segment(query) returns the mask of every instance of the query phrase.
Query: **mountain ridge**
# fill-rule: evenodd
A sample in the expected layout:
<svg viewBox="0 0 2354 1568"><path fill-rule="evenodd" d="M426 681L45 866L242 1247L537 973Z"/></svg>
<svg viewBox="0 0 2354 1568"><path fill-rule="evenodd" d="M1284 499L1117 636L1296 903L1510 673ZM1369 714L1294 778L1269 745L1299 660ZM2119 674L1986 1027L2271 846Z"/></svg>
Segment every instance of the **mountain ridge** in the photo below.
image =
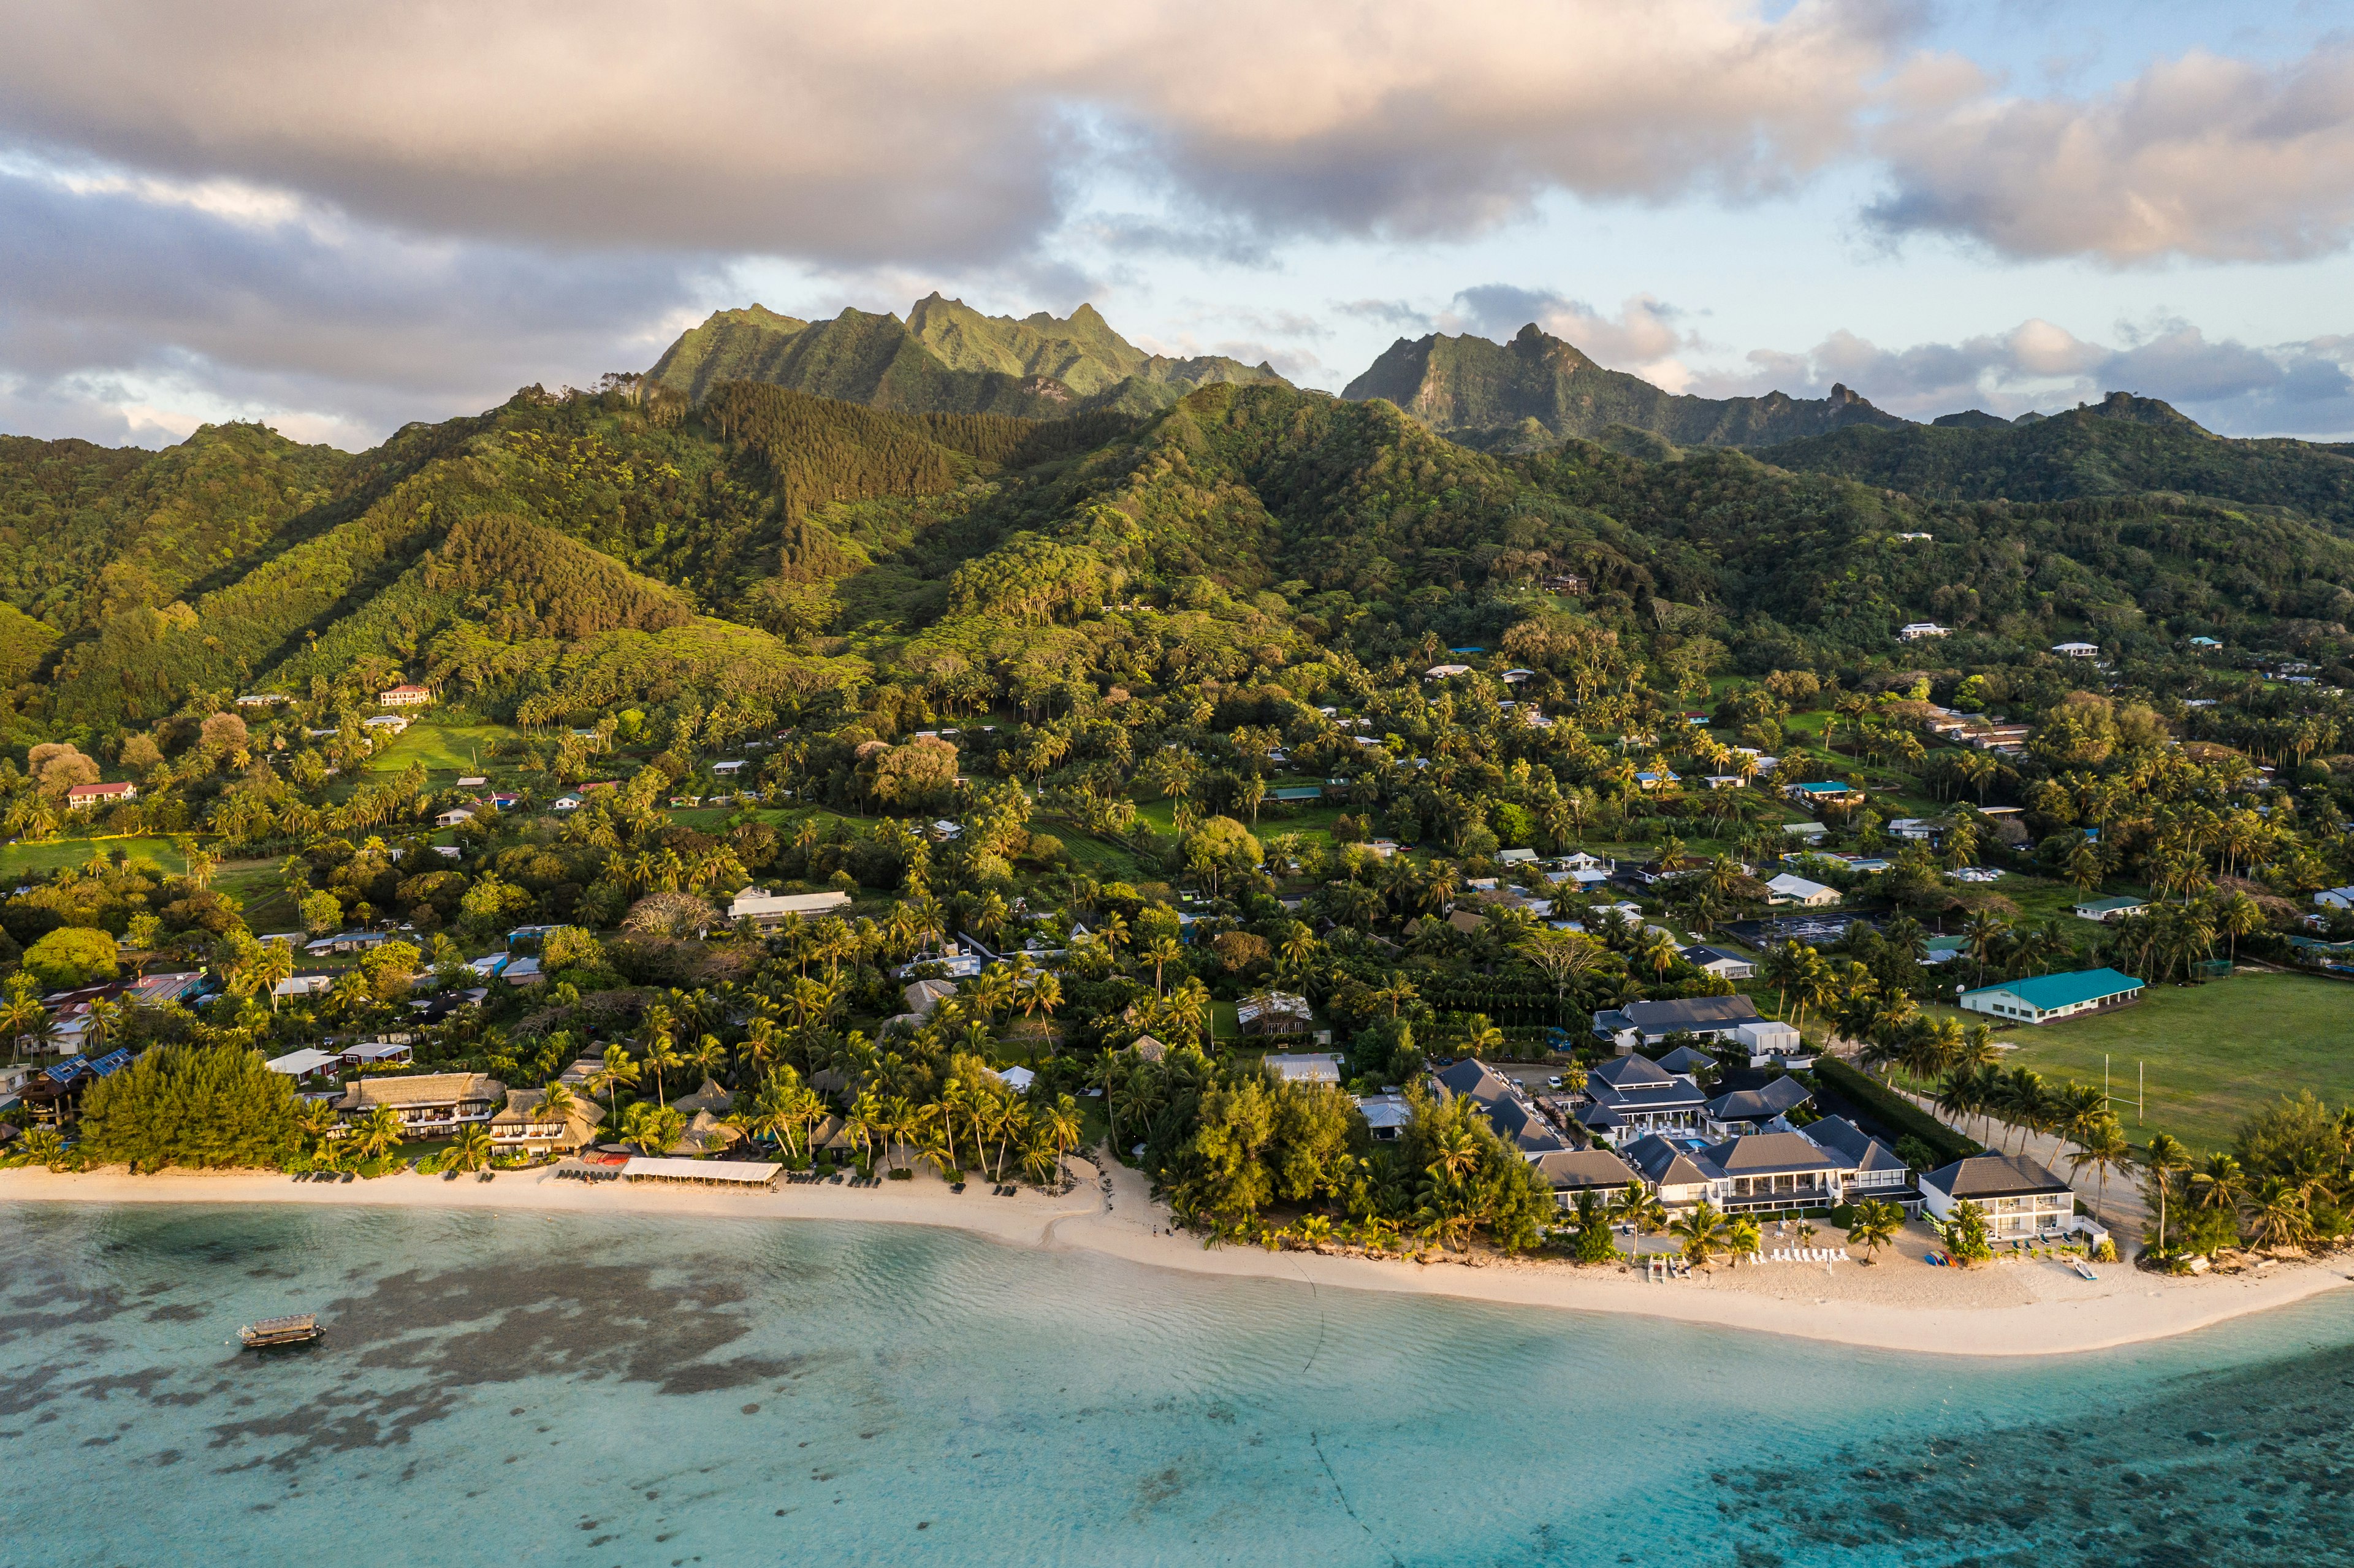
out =
<svg viewBox="0 0 2354 1568"><path fill-rule="evenodd" d="M1895 427L1912 422L1880 409L1841 384L1822 399L1797 399L1778 391L1758 397L1712 399L1670 393L1630 373L1608 370L1575 347L1531 323L1504 344L1473 334L1399 339L1341 392L1347 401L1385 398L1432 429L1488 448L1544 440L1597 439L1613 425L1649 432L1680 446L1763 446L1858 424Z"/></svg>
<svg viewBox="0 0 2354 1568"><path fill-rule="evenodd" d="M724 380L748 380L900 412L989 414L1043 418L1106 411L1143 415L1167 406L1199 386L1220 382L1288 382L1265 363L1254 367L1218 355L1180 359L1144 352L1122 338L1091 304L1081 303L1067 319L1042 312L1022 318L988 316L936 291L913 304L907 318L848 308L830 320L805 322L758 306L719 312L681 334L645 374L645 382L700 404Z"/></svg>

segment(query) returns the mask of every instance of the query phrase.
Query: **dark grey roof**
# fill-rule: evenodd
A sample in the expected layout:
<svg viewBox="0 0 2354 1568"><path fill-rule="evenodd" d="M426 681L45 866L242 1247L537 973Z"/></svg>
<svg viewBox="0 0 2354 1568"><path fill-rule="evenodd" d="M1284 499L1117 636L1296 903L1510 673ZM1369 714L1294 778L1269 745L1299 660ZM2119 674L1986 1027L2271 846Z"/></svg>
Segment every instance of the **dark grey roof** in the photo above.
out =
<svg viewBox="0 0 2354 1568"><path fill-rule="evenodd" d="M1601 1189L1617 1190L1638 1180L1636 1171L1617 1155L1607 1150L1589 1149L1546 1153L1531 1162L1556 1191L1579 1192Z"/></svg>
<svg viewBox="0 0 2354 1568"><path fill-rule="evenodd" d="M1608 1106L1596 1102L1578 1108L1575 1113L1575 1119L1582 1126L1592 1128L1606 1129L1626 1125L1625 1119Z"/></svg>
<svg viewBox="0 0 2354 1568"><path fill-rule="evenodd" d="M2067 1181L2039 1163L2011 1154L1986 1153L1956 1161L1922 1178L1923 1185L1934 1185L1955 1199L1974 1199L2070 1191Z"/></svg>
<svg viewBox="0 0 2354 1568"><path fill-rule="evenodd" d="M1515 1144L1522 1153L1540 1153L1568 1149L1568 1145L1544 1119L1519 1098L1510 1096L1483 1103L1490 1124L1500 1137Z"/></svg>
<svg viewBox="0 0 2354 1568"><path fill-rule="evenodd" d="M1812 1093L1796 1079L1787 1075L1760 1088L1733 1091L1708 1102L1709 1114L1719 1121L1766 1121L1810 1101Z"/></svg>
<svg viewBox="0 0 2354 1568"><path fill-rule="evenodd" d="M1588 1071L1589 1087L1595 1080L1621 1090L1643 1086L1664 1086L1671 1082L1674 1075L1659 1064L1638 1054L1610 1059L1597 1064Z"/></svg>
<svg viewBox="0 0 2354 1568"><path fill-rule="evenodd" d="M1797 1132L1745 1134L1711 1147L1704 1152L1709 1162L1729 1176L1841 1169L1842 1162Z"/></svg>
<svg viewBox="0 0 2354 1568"><path fill-rule="evenodd" d="M1700 1089L1688 1078L1675 1077L1664 1086L1646 1086L1623 1092L1605 1084L1589 1083L1588 1092L1593 1100L1621 1111L1664 1111L1699 1108L1706 1102Z"/></svg>
<svg viewBox="0 0 2354 1568"><path fill-rule="evenodd" d="M1638 1140L1623 1151L1624 1158L1655 1185L1696 1185L1717 1180L1719 1173L1663 1137L1654 1133Z"/></svg>
<svg viewBox="0 0 2354 1568"><path fill-rule="evenodd" d="M1513 1088L1510 1081L1482 1062L1472 1058L1465 1058L1437 1071L1434 1075L1453 1095L1465 1096L1486 1102L1511 1097Z"/></svg>
<svg viewBox="0 0 2354 1568"><path fill-rule="evenodd" d="M1681 1046L1659 1059L1658 1065L1666 1072L1688 1075L1699 1071L1714 1069L1720 1065L1714 1056L1695 1047Z"/></svg>
<svg viewBox="0 0 2354 1568"><path fill-rule="evenodd" d="M1826 1117L1808 1125L1803 1131L1810 1139L1861 1172L1909 1169L1887 1144L1869 1136L1843 1117Z"/></svg>
<svg viewBox="0 0 2354 1568"><path fill-rule="evenodd" d="M1629 1002L1622 1011L1631 1024L1649 1033L1666 1033L1679 1029L1723 1028L1757 1020L1760 1016L1747 996L1734 995Z"/></svg>
<svg viewBox="0 0 2354 1568"><path fill-rule="evenodd" d="M1727 961L1754 967L1755 960L1738 952L1705 945L1696 945L1681 948L1679 955L1687 962L1699 967L1712 961Z"/></svg>

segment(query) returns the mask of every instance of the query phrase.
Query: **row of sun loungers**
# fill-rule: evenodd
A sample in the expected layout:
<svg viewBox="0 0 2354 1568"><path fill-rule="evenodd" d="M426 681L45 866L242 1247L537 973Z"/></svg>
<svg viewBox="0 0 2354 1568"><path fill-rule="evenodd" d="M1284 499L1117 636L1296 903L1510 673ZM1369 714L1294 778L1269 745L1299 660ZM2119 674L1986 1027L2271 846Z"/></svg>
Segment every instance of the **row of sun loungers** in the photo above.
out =
<svg viewBox="0 0 2354 1568"><path fill-rule="evenodd" d="M1772 1261L1781 1262L1822 1263L1850 1261L1846 1248L1791 1248L1774 1250L1770 1255Z"/></svg>

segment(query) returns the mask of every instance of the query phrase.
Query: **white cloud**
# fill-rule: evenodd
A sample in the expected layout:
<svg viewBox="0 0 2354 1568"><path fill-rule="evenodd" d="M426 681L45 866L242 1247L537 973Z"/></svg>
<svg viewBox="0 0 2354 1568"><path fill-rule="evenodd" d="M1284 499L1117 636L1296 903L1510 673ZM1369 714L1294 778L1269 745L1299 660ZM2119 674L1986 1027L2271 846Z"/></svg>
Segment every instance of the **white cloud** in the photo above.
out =
<svg viewBox="0 0 2354 1568"><path fill-rule="evenodd" d="M1807 0L1769 9L1754 0L1396 0L1267 6L1254 0L1007 0L647 5L641 0L522 0L475 8L410 0L353 14L293 0L221 0L197 8L147 0L0 0L0 136L180 180L302 192L377 224L539 244L742 250L843 260L980 259L1023 249L1054 227L1087 170L1103 164L1267 232L1445 233L1515 217L1549 189L1654 201L1697 187L1744 195L1778 188L1848 150L1856 111L1910 20L1901 0Z"/></svg>
<svg viewBox="0 0 2354 1568"><path fill-rule="evenodd" d="M1925 104L1908 99L1880 132L1876 149L1889 165L1893 187L1866 214L1885 233L1940 232L2020 258L2085 256L2120 266L2175 258L2260 262L2335 253L2354 238L2354 45L2336 37L2285 65L2264 66L2197 50L2155 65L2116 89L2091 100L1938 93Z"/></svg>

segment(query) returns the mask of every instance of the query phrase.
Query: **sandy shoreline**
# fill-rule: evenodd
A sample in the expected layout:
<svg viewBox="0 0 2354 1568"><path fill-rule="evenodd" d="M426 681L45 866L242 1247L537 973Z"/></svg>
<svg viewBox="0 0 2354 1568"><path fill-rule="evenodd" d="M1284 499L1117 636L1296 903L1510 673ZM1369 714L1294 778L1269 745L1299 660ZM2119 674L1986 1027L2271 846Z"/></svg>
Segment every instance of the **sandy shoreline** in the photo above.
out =
<svg viewBox="0 0 2354 1568"><path fill-rule="evenodd" d="M2123 1266L2104 1266L2094 1284L2050 1261L2013 1261L1966 1272L1931 1267L1920 1260L1926 1236L1912 1232L1875 1266L1776 1264L1730 1269L1670 1284L1647 1284L1638 1274L1506 1260L1422 1265L1236 1246L1212 1248L1166 1232L1167 1217L1138 1174L1115 1167L1108 1193L1088 1181L1060 1198L1028 1191L1000 1199L978 1184L957 1195L929 1174L870 1189L812 1183L750 1193L560 1180L538 1171L502 1173L491 1182L402 1175L331 1186L260 1174L0 1171L0 1200L125 1203L272 1203L872 1222L952 1227L1019 1247L1088 1252L1197 1275L1280 1279L1331 1287L1450 1297L1500 1304L1626 1314L1917 1353L1988 1357L2076 1353L2170 1337L2347 1287L2350 1278L2343 1260L2275 1266L2231 1278L2157 1279Z"/></svg>

